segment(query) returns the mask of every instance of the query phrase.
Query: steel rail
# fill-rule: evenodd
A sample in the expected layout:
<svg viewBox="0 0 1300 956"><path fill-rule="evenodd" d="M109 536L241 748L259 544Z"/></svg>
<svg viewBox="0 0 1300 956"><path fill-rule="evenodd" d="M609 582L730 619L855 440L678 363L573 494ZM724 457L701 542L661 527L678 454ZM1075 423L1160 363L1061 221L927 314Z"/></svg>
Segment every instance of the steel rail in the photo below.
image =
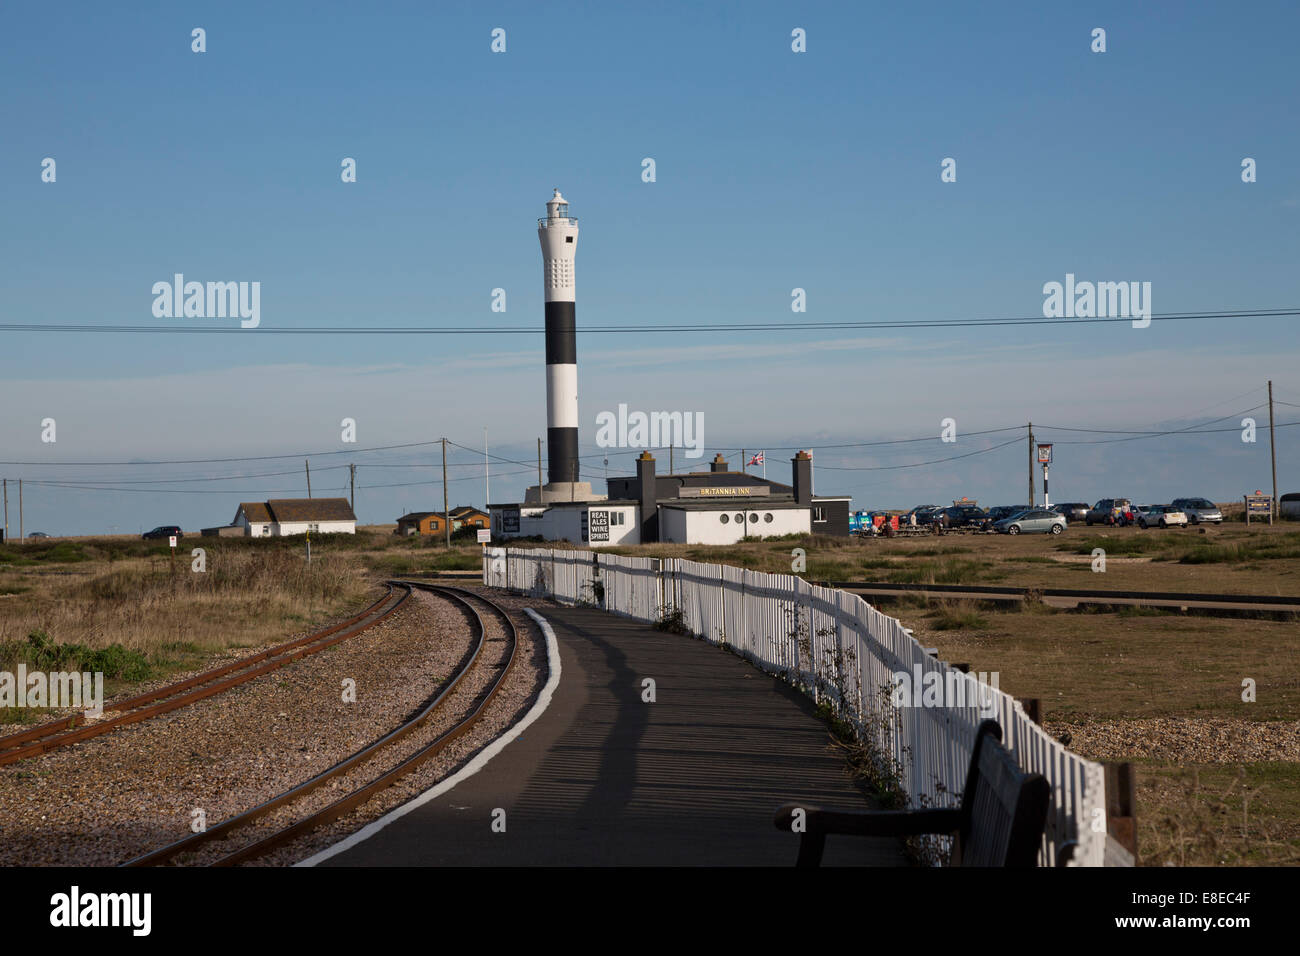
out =
<svg viewBox="0 0 1300 956"><path fill-rule="evenodd" d="M856 581L825 581L824 586L845 590L871 590L877 592L920 593L994 600L1020 600L1032 595L1044 598L1078 599L1080 603L1104 603L1159 602L1205 608L1233 609L1245 605L1300 612L1300 597L1276 595L1121 590L983 585L957 585Z"/></svg>
<svg viewBox="0 0 1300 956"><path fill-rule="evenodd" d="M194 686L205 683L280 653L330 634L355 623L372 613L388 599L392 592L392 586L387 584L385 594L365 609L352 617L329 628L264 650L226 665L206 671L187 679L141 694L104 705L104 712L128 710L160 698L170 696ZM52 722L48 722L20 733L0 737L0 751L65 730L75 729L82 715L72 715Z"/></svg>
<svg viewBox="0 0 1300 956"><path fill-rule="evenodd" d="M381 606L392 599L392 585L386 595L358 615L325 629L154 691L119 702L106 710L122 710L136 701L146 702L165 697L161 702L128 710L117 717L59 732L65 721L48 724L0 740L0 747L10 747L0 751L0 767L5 765L104 734L119 727L149 719L215 695L362 633L387 618L405 604L411 593L408 586L398 600L369 620ZM233 672L234 676L212 683L216 679ZM17 741L20 736L34 742ZM195 690L188 689L203 684Z"/></svg>
<svg viewBox="0 0 1300 956"><path fill-rule="evenodd" d="M211 863L215 866L230 866L261 855L350 812L436 754L474 725L492 700L515 665L518 645L518 630L508 612L490 600L457 588L414 582L396 582L402 585L445 595L468 611L477 637L472 654L452 680L413 718L312 778L252 808L213 827L137 857L121 865L129 867L155 865L227 835L282 806L287 805L348 772L424 725L476 667L487 642L487 626L478 608L469 599L479 601L500 618L510 645L504 666L473 709L447 731L360 788L313 813Z"/></svg>

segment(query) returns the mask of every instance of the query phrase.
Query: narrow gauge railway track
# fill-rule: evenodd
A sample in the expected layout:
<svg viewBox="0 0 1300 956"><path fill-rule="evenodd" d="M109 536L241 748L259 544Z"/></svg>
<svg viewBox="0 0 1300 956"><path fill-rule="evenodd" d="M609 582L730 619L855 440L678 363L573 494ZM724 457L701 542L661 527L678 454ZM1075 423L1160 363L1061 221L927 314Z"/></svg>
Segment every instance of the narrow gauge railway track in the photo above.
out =
<svg viewBox="0 0 1300 956"><path fill-rule="evenodd" d="M498 665L500 671L472 701L467 712L456 723L388 769L331 803L238 849L212 860L209 865L231 866L253 859L346 815L438 753L474 726L507 679L516 661L519 641L517 627L508 612L492 601L455 587L406 582L408 587L415 587L446 597L467 610L474 636L473 651L460 669L414 717L316 776L227 821L121 864L130 867L161 864L238 831L279 808L288 805L348 773L416 731L432 718L482 661L489 639L485 611L500 622L507 646Z"/></svg>
<svg viewBox="0 0 1300 956"><path fill-rule="evenodd" d="M317 632L283 643L230 663L136 696L105 704L104 712L119 715L88 724L81 715L75 715L0 738L0 766L5 765L104 734L119 727L151 718L215 695L362 633L387 618L405 604L411 594L410 586L394 582L388 584L385 594L358 614Z"/></svg>
<svg viewBox="0 0 1300 956"><path fill-rule="evenodd" d="M867 595L888 596L906 593L914 593L1015 604L1036 599L1049 606L1070 609L1081 606L1146 606L1212 613L1226 612L1244 614L1287 616L1300 614L1300 597L1275 595L1201 593L1189 592L1159 592L1062 588L1032 588L1016 586L990 586L876 582L818 582L824 586Z"/></svg>

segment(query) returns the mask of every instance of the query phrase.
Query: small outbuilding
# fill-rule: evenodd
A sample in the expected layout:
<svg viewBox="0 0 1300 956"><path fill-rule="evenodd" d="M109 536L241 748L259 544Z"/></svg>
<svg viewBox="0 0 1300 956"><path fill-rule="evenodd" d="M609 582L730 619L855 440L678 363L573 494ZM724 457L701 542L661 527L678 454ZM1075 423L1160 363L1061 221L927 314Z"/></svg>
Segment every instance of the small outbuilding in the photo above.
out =
<svg viewBox="0 0 1300 956"><path fill-rule="evenodd" d="M445 534L447 518L442 511L417 511L402 516L397 519L397 527L394 533L403 536L426 535L440 535ZM468 506L460 506L450 511L451 530L455 532L465 527L478 528L487 528L489 524L489 516L481 510Z"/></svg>

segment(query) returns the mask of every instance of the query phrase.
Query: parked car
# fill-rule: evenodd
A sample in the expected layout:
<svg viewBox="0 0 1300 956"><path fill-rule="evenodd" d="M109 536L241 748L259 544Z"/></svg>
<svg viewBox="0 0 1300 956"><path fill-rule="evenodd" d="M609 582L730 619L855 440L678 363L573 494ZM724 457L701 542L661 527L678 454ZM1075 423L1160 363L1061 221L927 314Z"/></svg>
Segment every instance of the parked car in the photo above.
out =
<svg viewBox="0 0 1300 956"><path fill-rule="evenodd" d="M957 528L980 527L987 519L987 513L976 506L964 505L957 505L942 509L933 516L933 522L939 524L943 529Z"/></svg>
<svg viewBox="0 0 1300 956"><path fill-rule="evenodd" d="M1048 510L1052 510L1064 516L1068 522L1086 522L1089 506L1086 502L1066 502L1052 505Z"/></svg>
<svg viewBox="0 0 1300 956"><path fill-rule="evenodd" d="M1020 505L1018 506L996 506L989 508L982 526L982 530L993 531L996 523L1001 520L1027 510L1032 510L1028 506Z"/></svg>
<svg viewBox="0 0 1300 956"><path fill-rule="evenodd" d="M932 523L934 514L940 510L940 506L933 504L928 504L915 507L900 517L900 524L906 524L920 527L927 526Z"/></svg>
<svg viewBox="0 0 1300 956"><path fill-rule="evenodd" d="M1165 528L1171 526L1187 526L1189 520L1186 514L1180 510L1170 505L1152 505L1139 512L1138 521L1139 526L1144 529L1154 526Z"/></svg>
<svg viewBox="0 0 1300 956"><path fill-rule="evenodd" d="M48 539L52 536L46 533L37 531L35 532L31 532L25 536L29 539Z"/></svg>
<svg viewBox="0 0 1300 956"><path fill-rule="evenodd" d="M1099 500L1094 507L1086 513L1085 522L1089 527L1095 523L1114 525L1128 519L1121 516L1131 513L1132 504L1128 498L1108 498Z"/></svg>
<svg viewBox="0 0 1300 956"><path fill-rule="evenodd" d="M1220 509L1212 502L1204 498L1176 498L1170 503L1173 507L1184 512L1191 524L1195 525L1203 522L1214 523L1222 523L1223 517Z"/></svg>
<svg viewBox="0 0 1300 956"><path fill-rule="evenodd" d="M1046 509L1032 509L1021 511L994 524L994 531L1014 535L1022 533L1042 533L1061 534L1067 526L1067 519L1062 515Z"/></svg>
<svg viewBox="0 0 1300 956"><path fill-rule="evenodd" d="M179 539L184 537L180 527L172 525L173 526L160 526L142 534L142 539L146 540L157 539L166 539L174 535Z"/></svg>

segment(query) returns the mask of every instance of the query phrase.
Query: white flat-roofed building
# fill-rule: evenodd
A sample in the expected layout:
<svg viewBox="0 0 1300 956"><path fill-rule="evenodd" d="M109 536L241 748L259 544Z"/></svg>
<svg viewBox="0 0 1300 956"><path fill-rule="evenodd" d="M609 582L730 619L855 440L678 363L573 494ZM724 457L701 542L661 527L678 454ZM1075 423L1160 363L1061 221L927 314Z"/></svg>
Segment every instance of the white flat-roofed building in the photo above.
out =
<svg viewBox="0 0 1300 956"><path fill-rule="evenodd" d="M766 501L756 498L723 503L714 501L666 503L659 505L659 541L664 542L700 544L732 544L750 538L811 533L811 509L790 501Z"/></svg>
<svg viewBox="0 0 1300 956"><path fill-rule="evenodd" d="M812 492L811 455L802 451L792 459L792 483L787 485L744 472L729 472L725 459L717 454L708 471L655 475L655 459L646 451L637 459L635 476L608 479L608 497L601 501L489 504L493 539L530 538L567 541L592 547L657 542L704 544L730 544L746 539L811 533L848 536L849 496L814 496Z"/></svg>

